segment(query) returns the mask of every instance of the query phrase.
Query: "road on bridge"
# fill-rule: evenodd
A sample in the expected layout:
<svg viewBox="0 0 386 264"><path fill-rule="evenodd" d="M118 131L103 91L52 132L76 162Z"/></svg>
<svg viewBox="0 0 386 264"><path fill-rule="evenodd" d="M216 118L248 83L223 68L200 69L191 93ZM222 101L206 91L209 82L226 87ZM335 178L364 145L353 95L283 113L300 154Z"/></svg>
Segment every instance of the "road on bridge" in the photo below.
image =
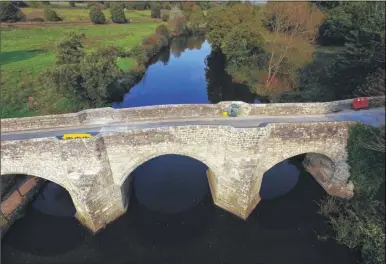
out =
<svg viewBox="0 0 386 264"><path fill-rule="evenodd" d="M56 137L60 137L64 134L79 133L95 133L118 132L123 132L129 130L138 130L162 127L196 125L229 126L237 128L256 127L262 127L269 123L296 123L323 122L346 121L355 121L374 126L378 126L385 123L385 107L356 111L354 110L346 110L335 113L315 115L270 116L255 116L233 117L205 118L200 118L177 120L166 119L157 122L145 120L123 124L121 123L117 124L111 123L90 125L79 127L50 128L39 130L28 130L5 133L1 133L1 141L18 140L37 138Z"/></svg>

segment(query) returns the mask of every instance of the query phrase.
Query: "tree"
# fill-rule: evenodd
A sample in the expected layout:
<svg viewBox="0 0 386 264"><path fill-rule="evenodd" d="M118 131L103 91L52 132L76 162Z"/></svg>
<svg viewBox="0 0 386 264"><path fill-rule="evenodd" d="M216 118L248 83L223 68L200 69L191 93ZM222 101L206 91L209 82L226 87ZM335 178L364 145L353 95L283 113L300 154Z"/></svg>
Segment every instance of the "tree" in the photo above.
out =
<svg viewBox="0 0 386 264"><path fill-rule="evenodd" d="M24 16L20 10L18 6L11 2L6 2L0 1L0 22L4 21L9 22L14 22L19 21L24 19Z"/></svg>
<svg viewBox="0 0 386 264"><path fill-rule="evenodd" d="M90 11L89 13L90 21L94 23L95 24L104 24L106 21L105 15L104 14L99 7L93 6Z"/></svg>
<svg viewBox="0 0 386 264"><path fill-rule="evenodd" d="M168 22L171 28L173 34L178 36L179 35L183 34L185 31L186 21L187 23L186 18L183 11L176 7L174 7L170 10L169 14L169 18Z"/></svg>
<svg viewBox="0 0 386 264"><path fill-rule="evenodd" d="M261 23L261 18L259 14L259 8L246 3L242 4L238 4L240 3L229 6L220 5L213 8L209 9L206 17L207 34L208 40L215 49L221 47L222 42L226 35L235 27L260 27Z"/></svg>
<svg viewBox="0 0 386 264"><path fill-rule="evenodd" d="M198 30L200 26L205 24L205 17L200 7L200 6L195 5L191 10L189 16L189 23L192 29L193 28L194 30Z"/></svg>
<svg viewBox="0 0 386 264"><path fill-rule="evenodd" d="M157 3L156 3L152 5L151 8L151 17L154 18L161 18L161 5Z"/></svg>
<svg viewBox="0 0 386 264"><path fill-rule="evenodd" d="M111 14L111 18L114 23L127 23L127 19L126 19L123 7L119 4L113 4L110 10Z"/></svg>
<svg viewBox="0 0 386 264"><path fill-rule="evenodd" d="M85 36L74 33L69 33L58 43L57 52L59 56L53 68L46 71L39 78L43 86L47 86L56 90L61 94L68 96L74 99L82 105L89 107L100 107L104 105L114 97L118 97L124 93L124 89L118 80L121 76L121 72L116 63L117 56L120 51L113 47L104 47L88 55L85 55L81 41Z"/></svg>
<svg viewBox="0 0 386 264"><path fill-rule="evenodd" d="M266 36L267 43L264 47L269 57L267 73L267 77L265 82L265 86L269 87L272 81L280 74L286 74L286 69L295 69L299 68L306 62L310 60L313 52L312 46L309 44L314 42L317 36L319 26L323 20L323 13L313 5L306 2L268 2L264 7L265 22L270 32Z"/></svg>
<svg viewBox="0 0 386 264"><path fill-rule="evenodd" d="M319 30L319 35L318 42L324 45L344 45L349 37L352 31L364 31L379 32L384 30L385 2L342 2L333 8L327 8L327 17L324 21Z"/></svg>
<svg viewBox="0 0 386 264"><path fill-rule="evenodd" d="M53 9L49 8L45 8L44 11L44 16L46 21L60 21L62 20Z"/></svg>
<svg viewBox="0 0 386 264"><path fill-rule="evenodd" d="M80 63L80 61L84 58L85 54L83 47L82 41L85 37L85 35L84 34L80 34L73 32L71 32L67 34L57 43L56 50L56 62L54 62L58 65L67 64L73 64Z"/></svg>
<svg viewBox="0 0 386 264"><path fill-rule="evenodd" d="M170 35L169 37L169 32L168 28L164 25L161 25L157 27L155 32L157 32L155 33L163 36L168 39L169 39Z"/></svg>

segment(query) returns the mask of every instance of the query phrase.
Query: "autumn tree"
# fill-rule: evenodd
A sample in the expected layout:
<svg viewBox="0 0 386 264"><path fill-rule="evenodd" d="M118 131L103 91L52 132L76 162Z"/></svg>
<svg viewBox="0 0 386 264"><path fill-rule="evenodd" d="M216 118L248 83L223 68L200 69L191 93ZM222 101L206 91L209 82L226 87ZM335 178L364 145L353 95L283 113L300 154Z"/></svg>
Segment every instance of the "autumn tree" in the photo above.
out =
<svg viewBox="0 0 386 264"><path fill-rule="evenodd" d="M265 34L267 43L264 48L269 58L267 68L267 75L264 86L269 87L271 83L279 74L286 75L294 73L295 69L299 68L312 58L313 48L311 44L317 39L318 29L324 18L323 14L316 6L306 2L268 2L264 7L264 19L269 32Z"/></svg>

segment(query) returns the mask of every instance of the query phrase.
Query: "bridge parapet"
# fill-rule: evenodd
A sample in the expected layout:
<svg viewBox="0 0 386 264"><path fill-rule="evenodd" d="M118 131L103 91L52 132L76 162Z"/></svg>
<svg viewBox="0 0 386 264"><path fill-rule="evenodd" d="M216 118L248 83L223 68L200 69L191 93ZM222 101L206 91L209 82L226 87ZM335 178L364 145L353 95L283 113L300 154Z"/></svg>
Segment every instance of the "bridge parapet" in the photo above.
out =
<svg viewBox="0 0 386 264"><path fill-rule="evenodd" d="M76 113L56 115L49 115L32 117L1 119L1 133L17 131L66 127L75 127L80 126L113 123L122 123L139 121L188 119L201 118L218 118L222 117L222 112L224 108L232 103L240 104L240 116L267 115L281 116L286 115L303 115L324 114L351 109L352 99L319 103L299 103L249 104L241 102L221 102L217 104L197 104L175 105L164 105L140 107L120 109L107 108L89 109ZM385 96L381 97L369 97L369 108L385 106Z"/></svg>

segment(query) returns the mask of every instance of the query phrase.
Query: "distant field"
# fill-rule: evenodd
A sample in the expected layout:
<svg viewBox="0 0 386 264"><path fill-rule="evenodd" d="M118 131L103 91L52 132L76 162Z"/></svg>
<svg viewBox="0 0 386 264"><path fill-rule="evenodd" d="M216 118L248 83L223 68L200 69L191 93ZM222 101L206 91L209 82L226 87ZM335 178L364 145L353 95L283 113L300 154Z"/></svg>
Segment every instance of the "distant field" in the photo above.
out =
<svg viewBox="0 0 386 264"><path fill-rule="evenodd" d="M37 113L31 113L27 108L27 98L33 94L40 88L36 86L36 79L42 71L52 65L55 59L55 46L58 40L68 31L73 31L85 33L86 37L84 44L86 50L90 52L95 49L106 45L115 45L129 50L139 43L147 36L153 33L158 24L154 22L141 23L94 25L64 26L41 26L21 28L1 29L1 50L0 54L1 80L1 94L0 99L1 117L12 117L32 115ZM47 104L59 111L71 108L71 102L63 102L56 96L54 91L41 91L47 98ZM130 70L136 62L130 58L118 59L118 66L123 70Z"/></svg>
<svg viewBox="0 0 386 264"><path fill-rule="evenodd" d="M89 21L89 9L73 8L52 8L57 12L58 16L62 18L64 22L65 21L71 22L75 21ZM150 10L126 10L125 13L126 17L131 19L135 22L148 22L152 21ZM22 11L29 19L39 17L43 18L44 10L43 8L21 8ZM111 17L109 8L104 10L102 10L105 16L108 21Z"/></svg>

